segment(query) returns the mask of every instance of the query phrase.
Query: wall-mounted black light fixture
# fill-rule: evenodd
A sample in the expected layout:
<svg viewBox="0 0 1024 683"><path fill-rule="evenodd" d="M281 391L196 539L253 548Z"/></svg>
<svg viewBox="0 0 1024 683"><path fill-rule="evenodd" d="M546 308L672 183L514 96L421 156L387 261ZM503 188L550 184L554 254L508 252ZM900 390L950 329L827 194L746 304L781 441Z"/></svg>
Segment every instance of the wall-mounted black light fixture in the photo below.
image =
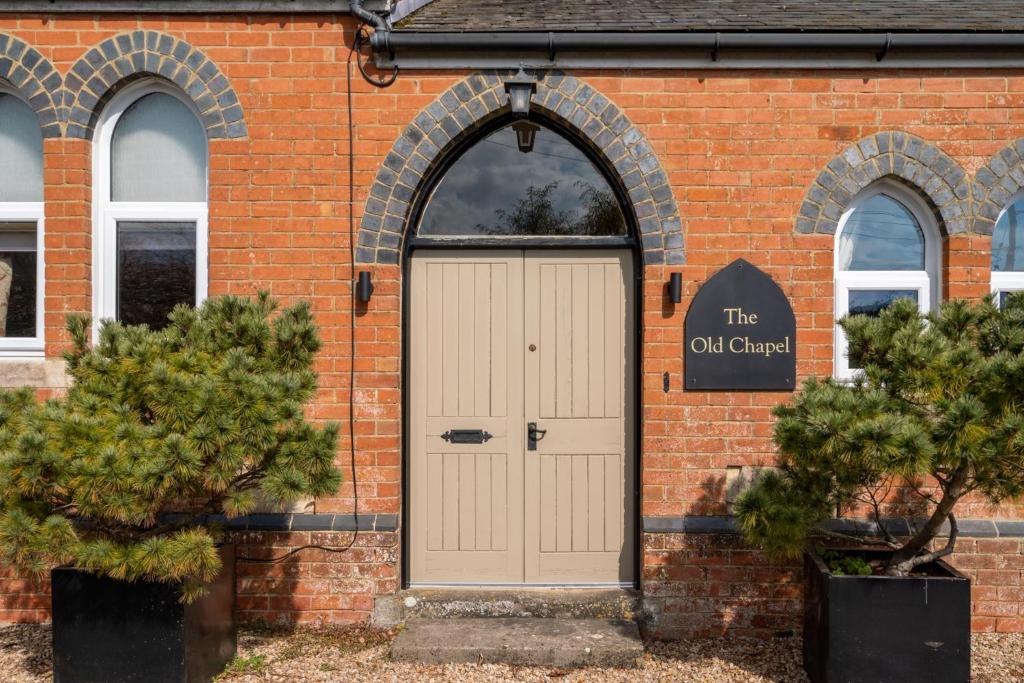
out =
<svg viewBox="0 0 1024 683"><path fill-rule="evenodd" d="M529 75L520 67L519 71L513 76L507 79L504 83L505 90L509 95L511 111L518 116L526 117L529 112L532 96L537 90L537 80Z"/></svg>
<svg viewBox="0 0 1024 683"><path fill-rule="evenodd" d="M511 124L516 135L518 148L521 153L530 153L533 149L537 131L541 128L539 126L526 120L522 120Z"/></svg>
<svg viewBox="0 0 1024 683"><path fill-rule="evenodd" d="M374 290L371 278L371 273L368 271L359 271L357 281L356 291L357 299L363 303L368 303Z"/></svg>
<svg viewBox="0 0 1024 683"><path fill-rule="evenodd" d="M670 279L668 285L668 292L670 301L674 304L679 304L682 300L682 280L681 273L676 272L670 274Z"/></svg>

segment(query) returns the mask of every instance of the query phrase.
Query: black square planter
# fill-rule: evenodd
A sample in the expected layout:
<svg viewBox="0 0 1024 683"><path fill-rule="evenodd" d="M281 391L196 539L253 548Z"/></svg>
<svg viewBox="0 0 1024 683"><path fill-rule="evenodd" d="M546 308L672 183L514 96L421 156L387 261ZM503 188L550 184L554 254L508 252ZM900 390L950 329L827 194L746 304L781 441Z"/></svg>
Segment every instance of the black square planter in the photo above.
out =
<svg viewBox="0 0 1024 683"><path fill-rule="evenodd" d="M968 683L970 676L970 580L941 560L931 565L928 576L897 577L875 576L833 576L819 556L807 552L804 564L805 599L803 652L805 669L813 683Z"/></svg>
<svg viewBox="0 0 1024 683"><path fill-rule="evenodd" d="M208 683L234 657L236 649L236 628L234 616L234 546L224 546L220 552L225 567L218 579L208 586L208 594L186 606L179 602L179 591L172 585L153 582L125 582L69 568L58 568L51 572L54 666L54 683Z"/></svg>

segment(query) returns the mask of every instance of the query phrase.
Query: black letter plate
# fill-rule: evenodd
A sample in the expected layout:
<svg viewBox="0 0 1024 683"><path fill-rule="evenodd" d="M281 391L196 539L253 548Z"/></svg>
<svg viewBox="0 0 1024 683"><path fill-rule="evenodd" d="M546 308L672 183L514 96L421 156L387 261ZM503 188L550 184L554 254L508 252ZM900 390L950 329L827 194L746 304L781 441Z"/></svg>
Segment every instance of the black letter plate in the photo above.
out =
<svg viewBox="0 0 1024 683"><path fill-rule="evenodd" d="M477 429L455 429L446 431L441 437L443 440L456 444L482 444L492 438L491 434L483 430Z"/></svg>

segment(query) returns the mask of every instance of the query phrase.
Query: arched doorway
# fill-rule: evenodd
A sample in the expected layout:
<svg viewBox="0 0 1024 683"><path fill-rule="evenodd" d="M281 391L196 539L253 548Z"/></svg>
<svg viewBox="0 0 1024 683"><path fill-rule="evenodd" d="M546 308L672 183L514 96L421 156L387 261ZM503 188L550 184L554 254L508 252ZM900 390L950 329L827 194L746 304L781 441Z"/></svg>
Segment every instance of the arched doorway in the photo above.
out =
<svg viewBox="0 0 1024 683"><path fill-rule="evenodd" d="M636 579L637 381L638 338L637 243L634 217L622 200L624 192L591 153L555 122L505 119L491 121L429 178L407 234L406 253L406 492L407 584L418 585L633 585Z"/></svg>

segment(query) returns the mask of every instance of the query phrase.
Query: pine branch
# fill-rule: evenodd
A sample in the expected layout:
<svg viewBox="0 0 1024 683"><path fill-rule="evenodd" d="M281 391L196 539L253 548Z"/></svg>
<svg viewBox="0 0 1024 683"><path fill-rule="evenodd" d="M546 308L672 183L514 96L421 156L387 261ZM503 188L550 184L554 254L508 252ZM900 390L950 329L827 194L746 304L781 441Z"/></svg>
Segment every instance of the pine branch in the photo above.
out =
<svg viewBox="0 0 1024 683"><path fill-rule="evenodd" d="M953 553L958 536L959 531L957 522L954 513L950 512L948 518L950 526L950 532L946 544L942 549L914 557L897 566L902 575L908 574L916 567L933 562L941 558L949 555Z"/></svg>

